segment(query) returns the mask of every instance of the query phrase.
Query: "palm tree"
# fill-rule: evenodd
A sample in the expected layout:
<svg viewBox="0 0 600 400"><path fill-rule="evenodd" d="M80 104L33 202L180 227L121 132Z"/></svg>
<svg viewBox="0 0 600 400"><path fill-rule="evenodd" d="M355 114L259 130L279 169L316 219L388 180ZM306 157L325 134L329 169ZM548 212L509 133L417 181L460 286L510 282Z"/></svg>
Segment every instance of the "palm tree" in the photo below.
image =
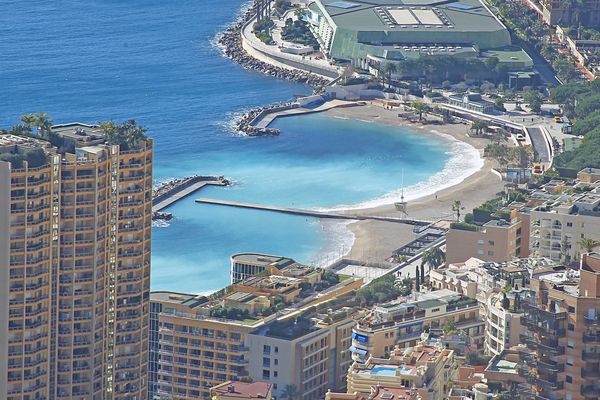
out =
<svg viewBox="0 0 600 400"><path fill-rule="evenodd" d="M414 110L419 114L419 121L421 121L424 113L427 113L429 110L429 106L426 104L422 102L418 101L414 101L411 105Z"/></svg>
<svg viewBox="0 0 600 400"><path fill-rule="evenodd" d="M50 132L52 126L52 122L49 117L47 113L31 113L26 115L21 116L20 119L28 128L33 126L38 127L40 132L43 137Z"/></svg>
<svg viewBox="0 0 600 400"><path fill-rule="evenodd" d="M461 214L461 210L464 210L464 207L461 206L461 201L459 200L455 200L453 203L452 207L452 211L456 213L457 222L458 221L460 221Z"/></svg>
<svg viewBox="0 0 600 400"><path fill-rule="evenodd" d="M585 237L579 241L579 246L587 252L585 253L591 253L596 247L600 246L600 241L591 238Z"/></svg>
<svg viewBox="0 0 600 400"><path fill-rule="evenodd" d="M397 70L397 68L395 64L393 63L387 63L385 67L385 73L387 74L388 86L389 87L391 86L392 80L392 74L396 72Z"/></svg>
<svg viewBox="0 0 600 400"><path fill-rule="evenodd" d="M300 396L296 385L286 385L280 397L284 399L291 400L298 400Z"/></svg>
<svg viewBox="0 0 600 400"><path fill-rule="evenodd" d="M489 125L488 122L481 120L477 120L473 122L472 123L470 129L471 131L475 131L475 134L478 135L482 133L487 129Z"/></svg>
<svg viewBox="0 0 600 400"><path fill-rule="evenodd" d="M434 247L427 250L423 253L422 260L422 265L428 265L430 271L433 269L435 269L445 262L445 253L438 247Z"/></svg>

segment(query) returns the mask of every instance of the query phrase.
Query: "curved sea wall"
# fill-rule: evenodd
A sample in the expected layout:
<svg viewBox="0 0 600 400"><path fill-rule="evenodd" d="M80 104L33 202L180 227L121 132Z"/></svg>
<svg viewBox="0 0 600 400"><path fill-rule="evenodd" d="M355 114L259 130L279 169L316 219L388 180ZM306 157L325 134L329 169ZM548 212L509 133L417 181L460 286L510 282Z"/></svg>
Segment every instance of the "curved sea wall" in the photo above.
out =
<svg viewBox="0 0 600 400"><path fill-rule="evenodd" d="M233 61L248 69L250 69L275 77L289 80L310 85L317 92L321 92L323 87L329 83L329 80L317 75L303 70L283 68L260 60L248 54L242 42L242 29L252 21L255 15L254 8L250 8L231 26L224 31L217 42L224 47L224 54Z"/></svg>

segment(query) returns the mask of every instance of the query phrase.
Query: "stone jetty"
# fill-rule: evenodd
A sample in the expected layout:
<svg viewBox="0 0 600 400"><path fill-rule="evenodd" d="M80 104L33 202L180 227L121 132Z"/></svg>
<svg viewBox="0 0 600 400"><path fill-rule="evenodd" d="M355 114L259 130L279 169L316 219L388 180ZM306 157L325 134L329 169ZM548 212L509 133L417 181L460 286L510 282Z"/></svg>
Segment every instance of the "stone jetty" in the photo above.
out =
<svg viewBox="0 0 600 400"><path fill-rule="evenodd" d="M242 116L236 123L236 130L249 136L275 136L280 134L280 130L275 128L260 128L252 125L252 122L262 113L286 109L290 109L296 107L295 103L291 102L278 104L273 104L265 106L257 107L246 112Z"/></svg>
<svg viewBox="0 0 600 400"><path fill-rule="evenodd" d="M328 80L320 76L305 71L288 69L275 66L256 59L249 55L242 46L241 31L244 24L255 16L255 7L251 7L232 25L224 31L218 41L224 48L224 54L230 59L248 69L255 70L264 74L301 83L305 83L313 87L315 93L320 93L329 82Z"/></svg>

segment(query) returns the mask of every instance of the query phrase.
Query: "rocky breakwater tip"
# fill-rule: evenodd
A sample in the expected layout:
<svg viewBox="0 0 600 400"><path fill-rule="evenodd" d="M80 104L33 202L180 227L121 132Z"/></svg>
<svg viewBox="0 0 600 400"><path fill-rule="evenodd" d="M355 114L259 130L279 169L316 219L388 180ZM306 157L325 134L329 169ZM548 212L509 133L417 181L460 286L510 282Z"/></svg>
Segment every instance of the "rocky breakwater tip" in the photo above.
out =
<svg viewBox="0 0 600 400"><path fill-rule="evenodd" d="M322 93L324 88L330 81L316 74L296 69L289 69L276 66L270 64L256 59L248 54L242 45L241 32L243 25L254 17L256 11L252 8L245 13L231 26L224 31L217 42L224 48L224 54L233 61L248 69L251 69L271 76L309 85L312 87L315 93Z"/></svg>
<svg viewBox="0 0 600 400"><path fill-rule="evenodd" d="M298 107L298 103L292 101L290 102L273 104L254 108L244 113L236 123L236 130L248 136L275 136L281 133L279 129L274 128L270 128L266 126L257 126L260 121L260 117L265 118L268 114L291 109Z"/></svg>

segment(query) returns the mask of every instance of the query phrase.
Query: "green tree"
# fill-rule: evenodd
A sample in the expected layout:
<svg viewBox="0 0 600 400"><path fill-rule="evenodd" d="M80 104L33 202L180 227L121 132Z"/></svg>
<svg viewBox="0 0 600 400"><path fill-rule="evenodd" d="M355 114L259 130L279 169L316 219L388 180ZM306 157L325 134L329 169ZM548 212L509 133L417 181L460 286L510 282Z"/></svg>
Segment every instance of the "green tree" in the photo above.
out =
<svg viewBox="0 0 600 400"><path fill-rule="evenodd" d="M455 200L452 205L452 211L455 213L457 221L460 221L461 213L462 210L464 210L464 207L462 207L461 202L460 200Z"/></svg>
<svg viewBox="0 0 600 400"><path fill-rule="evenodd" d="M445 254L443 250L439 247L432 247L424 252L422 258L422 264L427 265L430 271L437 268L445 262Z"/></svg>
<svg viewBox="0 0 600 400"><path fill-rule="evenodd" d="M145 134L147 130L144 126L138 125L135 120L130 120L117 124L113 120L99 123L100 128L107 134L110 144L119 145L121 150L125 151L138 148L147 138Z"/></svg>
<svg viewBox="0 0 600 400"><path fill-rule="evenodd" d="M52 122L49 117L47 113L32 113L25 115L21 116L20 119L26 126L31 127L35 127L39 128L40 134L43 136L47 135L51 130Z"/></svg>
<svg viewBox="0 0 600 400"><path fill-rule="evenodd" d="M596 247L600 246L600 241L588 237L584 237L578 242L581 248L587 253L591 253Z"/></svg>
<svg viewBox="0 0 600 400"><path fill-rule="evenodd" d="M416 292L420 292L420 279L419 272L419 268L417 265L415 273L415 290Z"/></svg>
<svg viewBox="0 0 600 400"><path fill-rule="evenodd" d="M289 384L285 386L283 391L282 392L280 397L284 399L291 400L299 400L300 398L300 394L296 385L289 385Z"/></svg>
<svg viewBox="0 0 600 400"><path fill-rule="evenodd" d="M423 114L427 113L430 109L428 105L420 101L413 101L411 105L414 110L418 113L419 117L419 121L421 121L423 117Z"/></svg>
<svg viewBox="0 0 600 400"><path fill-rule="evenodd" d="M529 90L524 93L524 100L528 103L530 108L532 112L536 113L540 113L541 111L541 107L543 103L543 99L541 95L538 91L533 90Z"/></svg>
<svg viewBox="0 0 600 400"><path fill-rule="evenodd" d="M453 317L447 319L442 329L444 333L444 334L448 335L452 334L456 332L456 325Z"/></svg>
<svg viewBox="0 0 600 400"><path fill-rule="evenodd" d="M395 63L390 63L392 62L385 64L385 72L387 75L388 87L391 87L392 83L392 75L396 73L397 71L397 67Z"/></svg>
<svg viewBox="0 0 600 400"><path fill-rule="evenodd" d="M475 132L476 136L482 134L486 131L489 126L489 122L482 120L476 120L471 123L470 130Z"/></svg>
<svg viewBox="0 0 600 400"><path fill-rule="evenodd" d="M505 101L503 97L498 97L494 100L494 104L495 108L501 111L505 111Z"/></svg>

